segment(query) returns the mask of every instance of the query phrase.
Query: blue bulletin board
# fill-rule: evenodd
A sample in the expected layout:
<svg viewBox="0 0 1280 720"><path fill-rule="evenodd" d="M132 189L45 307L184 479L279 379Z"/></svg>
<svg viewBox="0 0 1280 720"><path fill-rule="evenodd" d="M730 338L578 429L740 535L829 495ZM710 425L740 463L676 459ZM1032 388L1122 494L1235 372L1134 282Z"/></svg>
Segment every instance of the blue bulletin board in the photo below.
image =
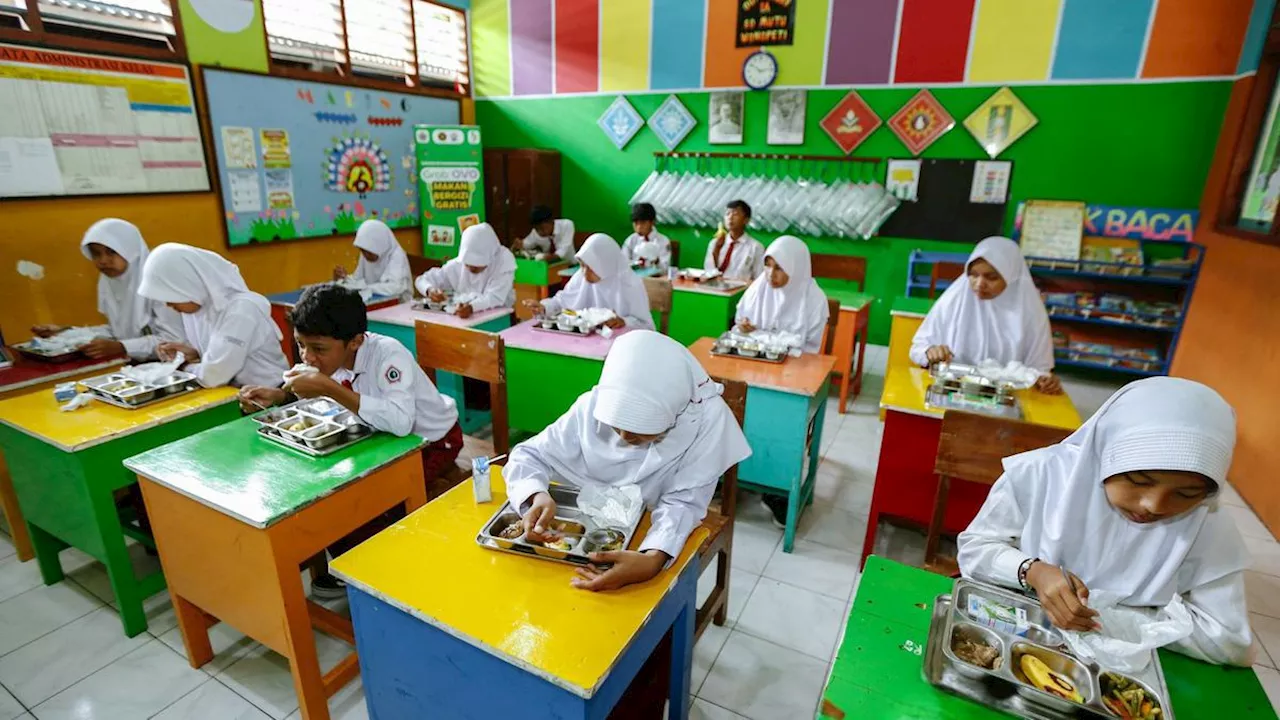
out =
<svg viewBox="0 0 1280 720"><path fill-rule="evenodd" d="M420 219L414 149L413 124L460 122L460 106L456 100L304 81L210 68L202 70L203 87L216 154L217 185L221 196L229 246L351 234L365 219L378 218L394 228L419 227Z"/></svg>

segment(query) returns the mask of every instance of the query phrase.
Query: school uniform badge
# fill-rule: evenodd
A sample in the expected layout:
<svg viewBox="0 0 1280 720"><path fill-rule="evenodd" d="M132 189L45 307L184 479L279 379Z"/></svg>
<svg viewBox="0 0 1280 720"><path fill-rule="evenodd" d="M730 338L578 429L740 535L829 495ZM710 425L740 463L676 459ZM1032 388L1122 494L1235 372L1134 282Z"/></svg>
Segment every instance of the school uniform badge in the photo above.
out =
<svg viewBox="0 0 1280 720"><path fill-rule="evenodd" d="M400 381L402 377L402 373L395 366L391 366L386 369L385 378L388 383L395 383Z"/></svg>

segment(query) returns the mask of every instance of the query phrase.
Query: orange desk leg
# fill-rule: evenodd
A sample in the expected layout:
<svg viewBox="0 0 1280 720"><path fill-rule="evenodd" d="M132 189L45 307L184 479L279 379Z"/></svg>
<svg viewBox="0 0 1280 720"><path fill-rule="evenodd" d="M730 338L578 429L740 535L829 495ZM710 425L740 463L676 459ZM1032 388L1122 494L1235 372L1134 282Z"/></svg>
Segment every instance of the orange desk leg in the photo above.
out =
<svg viewBox="0 0 1280 720"><path fill-rule="evenodd" d="M19 561L26 562L34 557L34 552L26 523L18 502L15 490L2 453L0 451L0 505L9 528L11 538Z"/></svg>
<svg viewBox="0 0 1280 720"><path fill-rule="evenodd" d="M289 659L303 720L329 720L327 699L358 675L358 660L354 652L325 674L320 671L312 627L346 640L353 638L349 621L308 601L299 571L302 563L389 508L402 503L410 513L427 502L420 456L414 453L264 529L255 528L145 478L139 478L191 667L199 668L214 657L207 630L212 621L223 621Z"/></svg>

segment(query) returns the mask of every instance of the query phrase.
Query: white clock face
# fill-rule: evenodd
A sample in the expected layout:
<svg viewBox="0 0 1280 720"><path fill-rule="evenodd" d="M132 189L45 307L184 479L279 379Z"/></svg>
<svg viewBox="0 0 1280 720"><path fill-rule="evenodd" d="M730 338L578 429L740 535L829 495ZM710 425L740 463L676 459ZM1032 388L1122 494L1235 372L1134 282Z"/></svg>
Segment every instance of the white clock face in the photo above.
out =
<svg viewBox="0 0 1280 720"><path fill-rule="evenodd" d="M771 85L776 78L778 71L778 64L776 58L769 53L758 52L748 56L744 64L743 71L744 82L753 89L762 89Z"/></svg>

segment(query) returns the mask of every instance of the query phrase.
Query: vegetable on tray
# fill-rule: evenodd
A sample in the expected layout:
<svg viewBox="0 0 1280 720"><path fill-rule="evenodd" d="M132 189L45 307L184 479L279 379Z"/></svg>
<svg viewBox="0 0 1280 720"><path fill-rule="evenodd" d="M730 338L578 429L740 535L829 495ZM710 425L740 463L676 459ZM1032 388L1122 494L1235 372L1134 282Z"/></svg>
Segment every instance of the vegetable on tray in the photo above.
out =
<svg viewBox="0 0 1280 720"><path fill-rule="evenodd" d="M1162 711L1157 701L1148 695L1145 689L1128 678L1112 673L1103 673L1102 678L1103 702L1111 711L1124 720L1157 720L1162 717Z"/></svg>

